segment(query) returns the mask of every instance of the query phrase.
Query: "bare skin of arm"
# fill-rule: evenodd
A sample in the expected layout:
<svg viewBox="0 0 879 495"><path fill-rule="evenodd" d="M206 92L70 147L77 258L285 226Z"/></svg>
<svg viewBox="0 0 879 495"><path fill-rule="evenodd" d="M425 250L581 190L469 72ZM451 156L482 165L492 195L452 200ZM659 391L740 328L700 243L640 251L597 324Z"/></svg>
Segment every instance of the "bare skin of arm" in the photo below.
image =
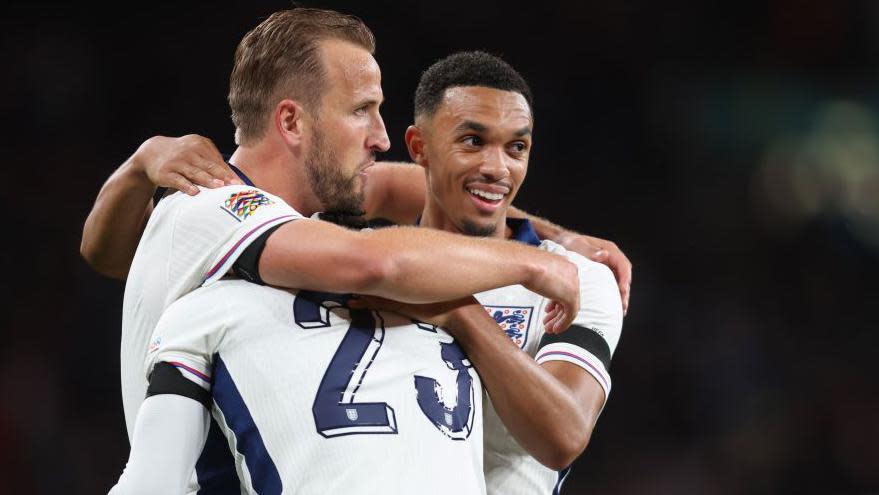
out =
<svg viewBox="0 0 879 495"><path fill-rule="evenodd" d="M541 239L550 239L569 250L582 255L591 260L608 266L614 273L621 296L624 315L627 311L630 297L632 276L632 264L622 251L614 242L591 236L575 233L553 223L546 219L535 216L513 207L510 212L513 217L529 219Z"/></svg>
<svg viewBox="0 0 879 495"><path fill-rule="evenodd" d="M142 233L152 211L152 199L157 187L171 187L191 195L198 194L195 184L207 187L215 187L242 183L225 163L221 155L210 140L196 135L190 135L177 138L156 136L143 143L134 154L115 171L103 186L84 225L81 246L81 254L96 271L109 277L122 279L126 277Z"/></svg>
<svg viewBox="0 0 879 495"><path fill-rule="evenodd" d="M394 227L376 230L354 231L321 221L303 219L284 224L269 237L259 262L259 271L265 283L275 286L334 292L349 292L383 297L415 304L451 300L494 288L519 284L557 303L546 322L547 330L553 332L566 328L573 320L579 307L579 279L576 266L564 257L514 242L499 239L471 238L436 230L411 227Z"/></svg>
<svg viewBox="0 0 879 495"><path fill-rule="evenodd" d="M157 136L146 141L104 184L84 225L81 252L86 261L98 272L110 277L121 279L126 277L138 243L152 209L151 200L157 186L174 188L192 195L199 193L195 185L213 187L241 182L225 163L220 153L209 139L194 134L177 138ZM425 183L423 168L411 164L383 162L372 167L366 189L366 211L369 218L385 218L401 225L413 224L424 207ZM612 242L571 232L548 221L512 208L511 216L530 219L541 238L554 240L568 249L610 266L616 275L625 309L628 305L632 265L619 248Z"/></svg>
<svg viewBox="0 0 879 495"><path fill-rule="evenodd" d="M578 366L566 362L554 361L540 365L529 355L518 348L477 301L471 297L452 302L424 305L413 305L368 297L351 302L354 307L366 307L392 311L445 328L459 342L478 371L481 379L501 420L520 445L541 463L554 470L560 470L570 465L586 448L605 399L604 391L595 378Z"/></svg>

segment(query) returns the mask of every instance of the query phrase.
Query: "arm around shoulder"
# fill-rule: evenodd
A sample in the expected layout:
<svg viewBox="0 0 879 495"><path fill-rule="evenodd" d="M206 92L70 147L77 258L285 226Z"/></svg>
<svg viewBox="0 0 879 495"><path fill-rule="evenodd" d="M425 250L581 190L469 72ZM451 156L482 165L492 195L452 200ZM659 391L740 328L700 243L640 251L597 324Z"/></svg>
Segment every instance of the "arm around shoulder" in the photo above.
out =
<svg viewBox="0 0 879 495"><path fill-rule="evenodd" d="M122 279L126 277L141 235L152 210L151 201L155 188L146 175L135 153L113 173L100 190L93 207L84 224L80 250L82 257L99 273L112 278Z"/></svg>
<svg viewBox="0 0 879 495"><path fill-rule="evenodd" d="M378 296L410 303L426 303L456 299L493 288L521 284L536 292L574 308L578 296L576 268L562 257L520 244L498 239L477 239L424 228L394 227L371 231L354 232L328 223L312 220L301 220L283 225L269 237L259 262L260 277L268 284L282 287L337 292L350 292Z"/></svg>

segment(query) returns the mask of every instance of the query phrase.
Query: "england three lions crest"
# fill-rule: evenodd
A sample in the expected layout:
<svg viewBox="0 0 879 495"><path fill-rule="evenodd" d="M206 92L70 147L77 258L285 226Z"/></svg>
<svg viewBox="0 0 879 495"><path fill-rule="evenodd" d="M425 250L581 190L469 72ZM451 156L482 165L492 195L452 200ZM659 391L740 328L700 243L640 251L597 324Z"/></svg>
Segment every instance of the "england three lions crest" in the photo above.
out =
<svg viewBox="0 0 879 495"><path fill-rule="evenodd" d="M527 341L531 318L533 313L533 307L515 306L489 306L484 306L486 310L517 346L523 349Z"/></svg>

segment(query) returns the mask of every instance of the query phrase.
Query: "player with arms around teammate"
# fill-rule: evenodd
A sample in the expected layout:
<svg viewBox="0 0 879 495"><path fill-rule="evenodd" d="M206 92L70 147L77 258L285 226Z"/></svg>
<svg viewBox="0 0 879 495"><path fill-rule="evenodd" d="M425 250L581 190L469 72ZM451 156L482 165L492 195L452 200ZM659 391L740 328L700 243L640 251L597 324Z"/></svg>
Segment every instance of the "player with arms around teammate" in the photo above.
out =
<svg viewBox="0 0 879 495"><path fill-rule="evenodd" d="M611 387L609 365L621 333L623 313L620 296L610 269L549 241L540 241L527 221L508 218L507 211L525 179L532 142L533 117L531 92L522 76L501 59L480 51L455 54L432 65L422 76L415 97L415 124L407 130L406 141L412 159L426 169L428 197L420 225L475 236L515 239L567 257L579 267L580 306L575 322L562 334L545 333L542 322L551 301L518 285L484 292L455 304L444 303L422 306L372 300L365 302L447 327L477 368L491 400L485 402L485 478L490 495L550 495L558 492L572 462L585 448Z"/></svg>
<svg viewBox="0 0 879 495"><path fill-rule="evenodd" d="M367 169L374 163L375 153L388 149L388 138L378 109L383 99L379 69L372 55L374 43L371 31L358 19L334 12L312 9L294 9L276 13L245 36L237 49L229 96L239 146L231 158L245 184L205 190L194 197L179 193L163 199L151 214L133 259L125 290L121 352L123 402L130 435L148 384L142 372L147 343L162 312L175 300L197 287L211 284L233 270L245 278L259 272L265 282L276 286L379 295L417 302L446 300L493 287L522 283L564 302L568 309L576 305L576 269L562 258L505 242L463 239L449 234L406 227L359 233L307 217L322 209L360 212ZM127 208L111 201L95 208L90 219L100 223ZM435 264L438 256L449 265ZM133 227L123 224L120 232Z"/></svg>
<svg viewBox="0 0 879 495"><path fill-rule="evenodd" d="M458 347L441 328L408 324L395 315L369 312L346 298L302 292L294 295L241 282L223 281L181 299L165 313L157 330L148 368L153 373L152 394L206 395L189 381L213 390L215 413L232 444L261 445L256 451L238 448L243 482L255 486L251 472L269 472L273 484L289 490L336 489L407 494L415 489L430 492L481 492L481 455L471 439L480 434L478 380ZM431 194L422 224L473 235L502 235L564 254L577 263L587 280L580 287L583 302L574 325L561 337L546 336L540 323L550 302L518 285L477 295L484 307L474 302L447 314L446 304L423 307L392 306L396 310L441 323L465 342L482 374L490 377L493 408L486 410L486 480L492 493L549 493L561 483L557 470L565 467L584 449L609 387L608 362L619 337L622 307L610 270L548 242L540 243L526 221L504 226L505 210L524 178L531 141L530 91L516 71L494 57L481 53L456 55L434 65L422 78L417 97L417 125L406 136L413 158L427 168ZM129 468L140 472L150 442L154 452L165 453L169 444L159 435L137 435ZM241 424L260 424L258 442L249 437ZM301 466L322 465L334 476L323 478ZM180 404L196 417L197 403L184 398ZM182 463L184 473L191 470L198 447ZM147 406L176 398L158 395L150 398ZM253 420L237 420L248 403ZM504 322L516 345L505 335L496 322ZM246 371L253 368L272 369L255 376ZM181 429L181 436L198 431L195 426ZM266 468L251 459L272 460ZM260 399L270 398L268 415ZM290 352L304 357L289 362ZM518 441L510 438L501 417ZM437 366L437 346L444 365ZM186 370L183 378L170 367ZM412 467L413 458L428 460ZM378 465L373 452L382 451Z"/></svg>
<svg viewBox="0 0 879 495"><path fill-rule="evenodd" d="M237 52L229 95L240 145L230 160L238 165L242 185L203 191L195 196L176 194L164 200L152 213L132 263L125 294L122 349L123 395L130 435L138 436L134 423L150 424L154 410L140 407L148 384L142 370L150 335L163 311L173 302L200 285L209 286L231 271L258 282L322 291L363 293L418 302L446 300L493 287L523 283L562 302L554 326L571 319L578 300L576 268L563 258L503 241L471 240L439 232L403 227L371 232L354 232L320 221L303 218L320 208L358 211L362 199L364 172L377 152L387 148L387 136L377 108L382 100L379 71L372 56L372 36L359 20L333 12L297 9L275 14L245 36ZM230 471L207 470L200 474L199 483L223 482ZM161 394L152 404L176 411L169 417L184 418L176 402ZM458 367L456 374L465 366L452 350L439 356ZM187 449L174 450L161 456L166 463ZM251 473L251 482L261 480L262 462ZM239 452L257 444L247 441L236 444ZM165 427L165 432L175 432L176 423ZM350 422L362 417L355 408ZM450 265L435 264L438 255ZM271 193L252 184L266 184ZM247 459L262 458L259 451Z"/></svg>

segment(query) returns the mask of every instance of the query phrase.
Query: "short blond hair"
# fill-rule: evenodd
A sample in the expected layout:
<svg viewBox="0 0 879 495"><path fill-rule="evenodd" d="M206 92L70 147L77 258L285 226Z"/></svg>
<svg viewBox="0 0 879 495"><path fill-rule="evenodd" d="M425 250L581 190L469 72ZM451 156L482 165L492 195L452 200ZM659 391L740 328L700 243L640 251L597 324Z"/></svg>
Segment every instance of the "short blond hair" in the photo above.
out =
<svg viewBox="0 0 879 495"><path fill-rule="evenodd" d="M236 50L234 66L231 75L228 99L236 129L236 143L245 144L258 140L264 135L267 122L267 115L281 99L288 98L300 101L310 110L316 111L325 87L326 70L319 52L319 42L328 39L348 41L364 48L372 54L375 50L374 34L358 17L329 10L306 8L295 8L276 12L245 35Z"/></svg>

